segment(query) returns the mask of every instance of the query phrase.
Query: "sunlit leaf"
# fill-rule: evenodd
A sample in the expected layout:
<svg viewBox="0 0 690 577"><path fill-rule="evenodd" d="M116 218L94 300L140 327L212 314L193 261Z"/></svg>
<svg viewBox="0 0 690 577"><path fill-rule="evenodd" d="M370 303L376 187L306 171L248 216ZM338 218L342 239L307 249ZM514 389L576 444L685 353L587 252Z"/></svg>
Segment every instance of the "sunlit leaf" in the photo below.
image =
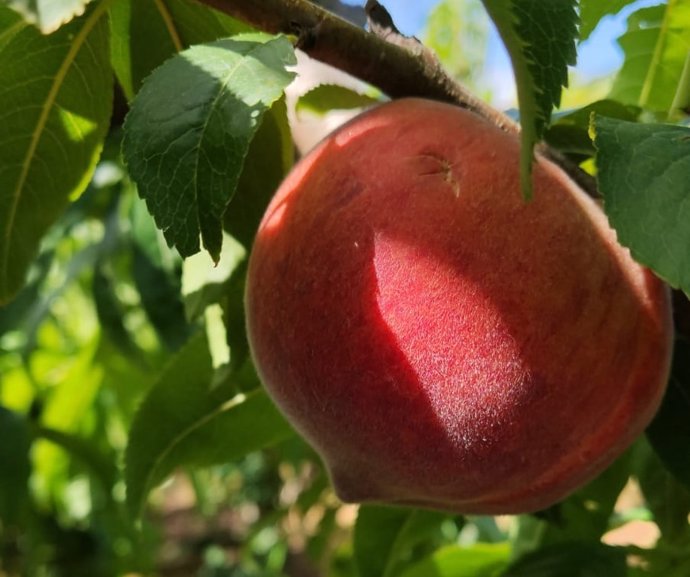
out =
<svg viewBox="0 0 690 577"><path fill-rule="evenodd" d="M13 34L0 50L0 70L2 74L0 85L0 115L2 127L0 134L0 303L7 302L21 287L30 264L36 254L41 237L62 212L71 196L78 194L86 187L100 152L110 116L112 100L112 75L109 66L108 31L104 3L49 36L43 36L35 27L25 27ZM8 8L0 7L0 13Z"/></svg>
<svg viewBox="0 0 690 577"><path fill-rule="evenodd" d="M507 565L510 558L510 548L507 543L499 544L486 544L482 543L469 547L463 547L455 545L445 547L437 550L430 556L414 565L400 574L400 577L497 577L504 575L502 571Z"/></svg>
<svg viewBox="0 0 690 577"><path fill-rule="evenodd" d="M576 0L508 0L483 0L484 5L497 28L510 56L516 81L522 131L521 176L523 194L529 198L532 192L531 173L534 146L542 137L554 107L559 105L562 87L567 85L568 65L575 64L577 28Z"/></svg>
<svg viewBox="0 0 690 577"><path fill-rule="evenodd" d="M128 100L133 98L145 77L172 55L192 45L212 41L222 37L230 36L248 30L247 26L200 3L183 0L168 0L164 2L153 0L119 0L110 7L112 61L115 72Z"/></svg>
<svg viewBox="0 0 690 577"><path fill-rule="evenodd" d="M606 16L616 14L624 7L634 2L636 0L580 0L580 40L586 40L602 19Z"/></svg>
<svg viewBox="0 0 690 577"><path fill-rule="evenodd" d="M83 14L86 6L91 0L61 0L56 2L55 0L7 0L7 5L21 14L29 22L38 26L44 34L51 33L75 17Z"/></svg>
<svg viewBox="0 0 690 577"><path fill-rule="evenodd" d="M107 492L111 491L117 478L117 467L111 455L107 455L100 451L94 443L75 435L54 429L43 427L39 427L35 432L36 437L50 442L61 448L74 458L99 480Z"/></svg>
<svg viewBox="0 0 690 577"><path fill-rule="evenodd" d="M690 48L690 0L677 0L641 9L629 16L627 32L618 40L625 53L625 62L615 80L610 97L628 103L636 104L644 108L662 112L669 112L679 87L681 76Z"/></svg>
<svg viewBox="0 0 690 577"><path fill-rule="evenodd" d="M170 245L176 247L182 256L189 256L199 251L199 236L215 262L219 258L222 241L222 216L234 193L249 146L265 112L278 99L294 75L284 67L295 62L292 46L286 38L254 34L192 47L166 62L149 77L138 94L127 117L123 150L130 173L137 183L139 192Z"/></svg>
<svg viewBox="0 0 690 577"><path fill-rule="evenodd" d="M317 114L323 114L331 110L338 109L346 109L361 108L373 105L379 103L379 100L371 96L357 92L349 88L343 86L330 84L322 84L310 90L299 98L296 104L296 112L301 112L308 111Z"/></svg>

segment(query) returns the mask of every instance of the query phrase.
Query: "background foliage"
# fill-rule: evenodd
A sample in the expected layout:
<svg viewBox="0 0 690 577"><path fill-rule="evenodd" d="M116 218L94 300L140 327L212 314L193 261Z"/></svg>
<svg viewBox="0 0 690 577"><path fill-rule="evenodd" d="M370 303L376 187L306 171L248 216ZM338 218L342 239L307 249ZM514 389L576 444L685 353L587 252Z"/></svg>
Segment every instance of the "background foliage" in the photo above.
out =
<svg viewBox="0 0 690 577"><path fill-rule="evenodd" d="M3 0L0 9L0 576L164 575L416 577L687 576L690 572L690 306L690 130L690 0L676 0L643 7L629 1L442 0L432 12L422 37L455 76L489 98L481 75L490 17L500 33L514 66L523 132L524 190L529 193L530 148L542 138L596 175L609 219L632 254L675 288L677 352L668 394L648 433L599 478L547 512L513 517L467 517L406 508L344 506L336 499L314 452L294 433L263 392L247 352L242 304L245 266L256 226L273 191L293 164L300 123L328 118L332 109L356 111L384 98L374 87L323 85L284 95L295 74L293 38L267 35L193 0ZM615 75L564 94L578 105L556 111L579 45L607 16L628 9L627 30L620 40L626 59ZM362 11L330 1L327 6L362 24ZM605 86L606 99L590 98Z"/></svg>

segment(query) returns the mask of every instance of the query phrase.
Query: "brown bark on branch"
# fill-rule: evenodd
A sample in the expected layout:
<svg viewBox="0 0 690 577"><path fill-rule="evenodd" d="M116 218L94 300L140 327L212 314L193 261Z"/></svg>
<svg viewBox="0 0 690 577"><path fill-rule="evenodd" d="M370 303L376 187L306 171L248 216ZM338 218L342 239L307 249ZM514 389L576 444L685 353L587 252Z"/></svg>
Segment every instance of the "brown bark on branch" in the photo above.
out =
<svg viewBox="0 0 690 577"><path fill-rule="evenodd" d="M490 106L447 75L435 54L420 43L398 41L402 37L393 30L392 38L384 38L359 28L306 0L196 0L266 32L292 35L298 37L298 47L313 58L342 70L380 89L391 98L422 97L452 103L474 112L506 132L519 133L519 125L506 115ZM545 145L540 145L537 151L562 167L589 195L598 196L594 179L555 150ZM378 3L370 0L367 6L369 10Z"/></svg>
<svg viewBox="0 0 690 577"><path fill-rule="evenodd" d="M435 57L419 43L416 53L407 48L391 43L352 24L306 0L197 0L267 32L295 35L299 38L298 47L314 58L344 71L380 89L391 98L417 96L454 103L477 113L504 130L517 131L517 126L513 120L489 106L447 76Z"/></svg>

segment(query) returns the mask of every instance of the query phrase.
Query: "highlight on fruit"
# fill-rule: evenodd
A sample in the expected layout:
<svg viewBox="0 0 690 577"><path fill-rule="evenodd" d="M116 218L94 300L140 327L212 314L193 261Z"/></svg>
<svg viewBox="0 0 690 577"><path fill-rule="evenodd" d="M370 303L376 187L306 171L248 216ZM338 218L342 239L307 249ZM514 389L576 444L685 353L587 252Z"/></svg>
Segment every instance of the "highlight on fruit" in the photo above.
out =
<svg viewBox="0 0 690 577"><path fill-rule="evenodd" d="M672 345L670 298L664 284L636 262L618 242L601 208L552 163L539 157L534 166L534 199L525 203L519 187L519 140L469 112L450 105L417 99L404 99L378 106L334 132L298 163L275 195L261 223L250 259L246 295L248 333L253 358L266 389L291 422L322 456L339 496L346 501L404 504L467 513L498 514L536 511L557 502L602 472L642 432L657 410L667 382Z"/></svg>

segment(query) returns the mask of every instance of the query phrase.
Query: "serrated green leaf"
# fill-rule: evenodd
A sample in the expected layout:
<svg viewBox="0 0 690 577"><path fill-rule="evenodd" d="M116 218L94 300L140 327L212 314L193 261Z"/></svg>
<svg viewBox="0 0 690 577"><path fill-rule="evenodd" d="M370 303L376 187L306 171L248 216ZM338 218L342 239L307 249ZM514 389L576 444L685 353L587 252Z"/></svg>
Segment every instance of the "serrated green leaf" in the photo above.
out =
<svg viewBox="0 0 690 577"><path fill-rule="evenodd" d="M4 526L11 526L19 521L28 499L28 485L31 466L29 456L31 441L29 425L24 417L4 407L0 406L0 451L1 474L2 480L0 487L0 520Z"/></svg>
<svg viewBox="0 0 690 577"><path fill-rule="evenodd" d="M250 452L280 441L294 434L262 389L245 395L237 394L236 388L228 383L211 388L213 370L206 340L202 334L197 334L176 355L143 402L133 421L125 459L128 503L132 511L139 512L149 491L179 466L207 466L238 458Z"/></svg>
<svg viewBox="0 0 690 577"><path fill-rule="evenodd" d="M629 248L637 261L651 268L671 285L690 294L690 229L687 225L690 218L690 129L678 126L655 124L638 124L596 116L594 120L596 155L599 188L604 197L604 208L621 244Z"/></svg>
<svg viewBox="0 0 690 577"><path fill-rule="evenodd" d="M580 40L585 41L605 16L616 14L627 5L632 4L634 0L580 0Z"/></svg>
<svg viewBox="0 0 690 577"><path fill-rule="evenodd" d="M532 193L531 175L534 146L542 137L550 119L552 109L560 104L562 87L567 85L568 65L574 64L576 59L577 15L575 8L577 4L576 0L551 0L547 2L540 0L483 0L483 4L497 28L510 56L516 81L521 123L521 185L524 197L530 198Z"/></svg>
<svg viewBox="0 0 690 577"><path fill-rule="evenodd" d="M74 18L83 14L86 7L92 0L61 0L57 2L54 0L7 0L7 5L14 10L21 14L26 21L36 25L45 35L53 32Z"/></svg>
<svg viewBox="0 0 690 577"><path fill-rule="evenodd" d="M660 409L646 432L651 445L668 470L690 490L690 420L688 416L690 412L690 344L687 340L678 338L675 343L673 363L669 385Z"/></svg>
<svg viewBox="0 0 690 577"><path fill-rule="evenodd" d="M584 577L627 577L626 554L625 550L607 546L594 541L590 542L581 542L563 543L542 548L526 555L512 564L502 573L500 577Z"/></svg>
<svg viewBox="0 0 690 577"><path fill-rule="evenodd" d="M654 6L640 9L628 18L628 31L618 40L625 53L625 62L617 76L609 97L628 103L636 104L644 108L660 112L669 112L678 89L684 65L690 49L690 0L677 0Z"/></svg>
<svg viewBox="0 0 690 577"><path fill-rule="evenodd" d="M199 235L213 260L218 261L222 242L222 216L234 193L249 146L265 112L281 95L294 75L284 68L295 62L292 46L286 38L255 35L234 38L192 47L166 62L149 77L138 94L126 119L123 151L131 175L138 185L139 192L170 245L176 247L182 256L189 256L199 251Z"/></svg>
<svg viewBox="0 0 690 577"><path fill-rule="evenodd" d="M186 0L168 0L164 2L153 0L119 0L110 7L110 19L112 32L111 47L113 68L128 100L132 100L143 80L158 66L177 52L192 45L211 41L249 30L246 25L199 3Z"/></svg>
<svg viewBox="0 0 690 577"><path fill-rule="evenodd" d="M33 27L25 27L13 34L0 51L0 108L3 128L0 135L0 303L7 302L21 287L27 270L37 251L41 237L62 212L70 198L82 192L88 183L102 147L112 107L112 74L109 67L108 30L105 15L106 2L49 36L44 36Z"/></svg>
<svg viewBox="0 0 690 577"><path fill-rule="evenodd" d="M430 556L414 565L400 574L400 577L498 577L509 562L511 552L509 543L495 544L480 543L470 547L464 547L453 545L444 547L436 551Z"/></svg>
<svg viewBox="0 0 690 577"><path fill-rule="evenodd" d="M357 92L349 88L343 86L330 84L322 84L310 90L300 97L296 104L296 112L300 113L306 111L318 114L323 114L335 109L348 109L361 108L379 103L379 100L371 96Z"/></svg>

